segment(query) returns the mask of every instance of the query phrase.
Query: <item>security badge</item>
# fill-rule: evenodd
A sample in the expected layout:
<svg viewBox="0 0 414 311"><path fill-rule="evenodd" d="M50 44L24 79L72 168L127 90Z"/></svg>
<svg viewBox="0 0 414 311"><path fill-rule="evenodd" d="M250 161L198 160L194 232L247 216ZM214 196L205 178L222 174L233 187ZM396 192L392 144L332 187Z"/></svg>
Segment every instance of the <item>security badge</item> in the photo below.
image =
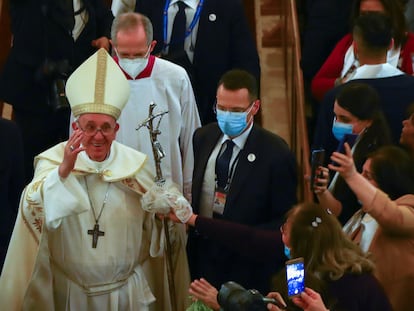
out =
<svg viewBox="0 0 414 311"><path fill-rule="evenodd" d="M228 191L228 189L230 186L230 184L226 185L225 189L223 189L217 186L217 183L216 183L213 206L213 212L220 215L223 215ZM247 159L249 162L253 162L257 159L256 158L255 154L252 153L248 154Z"/></svg>
<svg viewBox="0 0 414 311"><path fill-rule="evenodd" d="M226 201L227 194L225 190L220 188L216 187L214 197L213 208L213 212L220 215L223 215L225 205Z"/></svg>

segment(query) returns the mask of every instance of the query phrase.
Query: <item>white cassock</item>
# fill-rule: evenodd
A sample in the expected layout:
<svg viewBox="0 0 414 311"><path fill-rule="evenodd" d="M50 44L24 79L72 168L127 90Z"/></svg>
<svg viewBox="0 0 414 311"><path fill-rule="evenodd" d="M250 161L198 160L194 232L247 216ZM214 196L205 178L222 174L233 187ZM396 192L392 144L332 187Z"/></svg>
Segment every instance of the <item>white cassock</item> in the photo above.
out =
<svg viewBox="0 0 414 311"><path fill-rule="evenodd" d="M186 198L190 200L193 167L194 163L192 143L192 137L194 132L201 124L190 80L185 70L176 64L150 55L147 67L140 73L136 79L130 79L131 93L128 102L124 108L118 121L120 125L116 140L149 156L151 164L155 168L153 153L148 129L144 127L136 131L139 124L148 117L150 103L153 102L157 105L153 112L169 111L162 118L159 128L161 132L157 137L166 155L161 162L161 167L163 175L166 180L171 180L176 183ZM154 126L158 124L159 117L153 121Z"/></svg>
<svg viewBox="0 0 414 311"><path fill-rule="evenodd" d="M74 170L66 179L62 180L57 173L66 143L62 143L39 155L36 159L35 177L23 193L19 213L0 280L0 301L6 305L8 310L134 310L138 311L155 310L168 310L169 297L163 288L154 288L154 282L168 283L164 269L148 270L145 266L155 257L163 257L165 236L161 222L155 219L154 215L144 211L141 206L141 197L153 184L153 173L145 155L113 141L110 156L104 162L92 162L84 151L79 154ZM94 227L96 217L99 217L99 230L104 232L104 236L98 237L96 248L92 248L92 236L87 232ZM174 241L179 253L175 258L185 258L183 239L178 239ZM184 284L176 284L176 286L189 286L186 279ZM107 194L107 201L103 208L103 200ZM170 235L177 238L173 228Z"/></svg>

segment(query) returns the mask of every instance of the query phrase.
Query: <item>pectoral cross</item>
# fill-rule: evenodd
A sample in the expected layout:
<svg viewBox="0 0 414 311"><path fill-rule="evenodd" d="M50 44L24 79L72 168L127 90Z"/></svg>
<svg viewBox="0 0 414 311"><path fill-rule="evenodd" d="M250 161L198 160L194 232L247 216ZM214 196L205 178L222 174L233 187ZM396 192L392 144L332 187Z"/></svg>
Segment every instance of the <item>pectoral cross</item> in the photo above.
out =
<svg viewBox="0 0 414 311"><path fill-rule="evenodd" d="M99 225L97 222L94 226L94 228L90 230L88 230L88 234L91 235L92 235L92 247L95 248L97 247L98 238L105 235L105 232L99 230Z"/></svg>

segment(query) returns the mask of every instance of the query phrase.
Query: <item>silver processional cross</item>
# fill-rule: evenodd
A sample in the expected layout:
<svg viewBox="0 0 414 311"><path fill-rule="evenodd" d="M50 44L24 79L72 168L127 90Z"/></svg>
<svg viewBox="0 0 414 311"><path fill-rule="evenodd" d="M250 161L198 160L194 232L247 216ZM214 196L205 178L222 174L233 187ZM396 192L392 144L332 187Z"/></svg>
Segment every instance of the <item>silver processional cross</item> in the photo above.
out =
<svg viewBox="0 0 414 311"><path fill-rule="evenodd" d="M156 105L154 102L151 102L149 106L149 113L148 117L139 124L136 130L138 130L142 127L147 127L149 131L152 148L155 165L156 171L155 181L158 185L162 185L166 182L162 174L161 165L161 159L165 157L165 153L160 143L157 138L157 136L162 133L159 129L161 120L164 114L168 113L168 110L159 112L154 114L153 112ZM154 120L159 117L157 124L154 127Z"/></svg>
<svg viewBox="0 0 414 311"><path fill-rule="evenodd" d="M161 159L165 157L165 153L157 137L161 132L159 128L162 117L168 112L168 110L159 112L154 114L154 109L157 105L152 101L149 106L149 113L148 117L139 124L136 130L139 130L140 128L145 126L149 130L150 138L155 165L156 175L154 180L158 187L162 187L165 183L165 179L162 174L161 163ZM169 291L171 302L172 311L176 311L177 309L176 299L175 292L175 286L173 276L172 252L170 238L169 234L168 219L164 217L163 222L166 241L166 259L168 283L169 287ZM154 120L158 117L158 121L154 127Z"/></svg>

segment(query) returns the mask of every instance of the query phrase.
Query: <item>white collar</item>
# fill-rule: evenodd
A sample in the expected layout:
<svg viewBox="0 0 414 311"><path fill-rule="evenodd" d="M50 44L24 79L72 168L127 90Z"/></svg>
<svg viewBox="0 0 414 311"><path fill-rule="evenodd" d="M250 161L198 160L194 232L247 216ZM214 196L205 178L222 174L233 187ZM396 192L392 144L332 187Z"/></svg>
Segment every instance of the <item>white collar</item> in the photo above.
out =
<svg viewBox="0 0 414 311"><path fill-rule="evenodd" d="M355 57L353 48L353 44L351 44L346 53L344 57L344 63L341 75L342 79L346 75L351 68L352 66L359 67L359 62ZM399 61L401 49L401 47L396 47L396 48L388 50L387 53L387 63L391 64L392 66L397 67L399 66ZM346 81L350 80L348 78Z"/></svg>
<svg viewBox="0 0 414 311"><path fill-rule="evenodd" d="M113 144L111 144L110 152L108 157L103 161L99 162L91 159L89 157L85 151L80 152L78 156L84 161L88 164L88 166L95 169L97 173L102 173L106 169L108 165L112 163L113 159L113 153L114 155L113 148Z"/></svg>
<svg viewBox="0 0 414 311"><path fill-rule="evenodd" d="M199 0L181 0L183 2L189 7L190 7L195 10L196 9L199 2ZM181 1L179 0L173 0L170 2L170 6L173 5L179 1Z"/></svg>
<svg viewBox="0 0 414 311"><path fill-rule="evenodd" d="M364 65L357 68L354 73L349 79L350 80L360 79L383 78L391 77L405 74L402 71L388 63L381 63L383 64L368 65Z"/></svg>

